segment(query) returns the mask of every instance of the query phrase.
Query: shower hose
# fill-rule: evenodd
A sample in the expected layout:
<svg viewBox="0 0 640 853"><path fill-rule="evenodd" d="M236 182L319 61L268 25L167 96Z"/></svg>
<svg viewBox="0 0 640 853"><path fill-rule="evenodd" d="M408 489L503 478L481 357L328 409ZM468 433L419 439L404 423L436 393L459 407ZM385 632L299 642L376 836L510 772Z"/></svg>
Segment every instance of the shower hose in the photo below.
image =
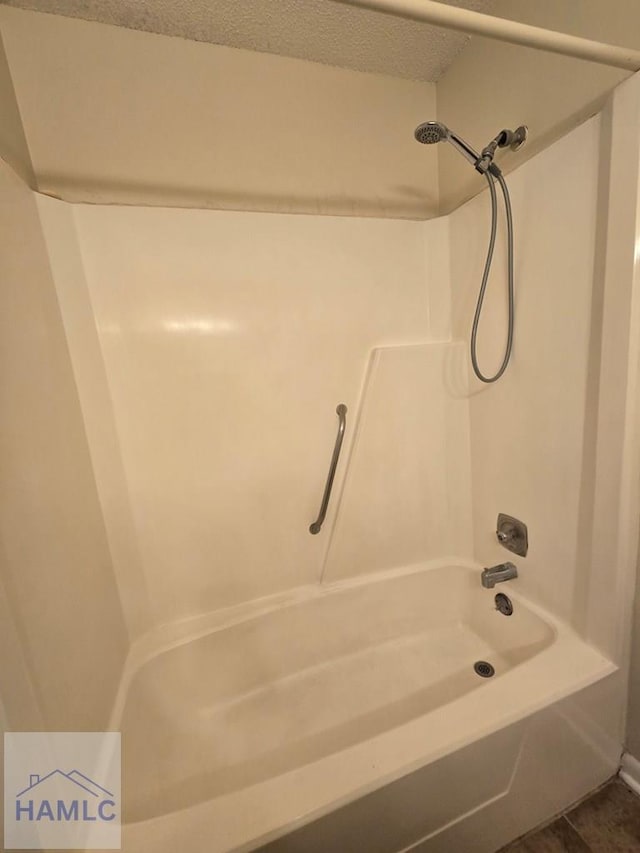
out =
<svg viewBox="0 0 640 853"><path fill-rule="evenodd" d="M513 341L514 319L514 276L513 243L513 223L510 199L506 183L501 173L497 169L492 173L500 186L504 197L507 227L508 277L508 332L505 353L501 366L492 377L485 376L481 371L477 359L477 334L489 275L492 263L495 245L497 228L497 197L493 177L486 171L485 175L490 189L492 213L491 218L491 233L489 246L473 321L471 336L471 359L474 372L478 379L485 383L493 383L501 377L507 368L511 354Z"/></svg>

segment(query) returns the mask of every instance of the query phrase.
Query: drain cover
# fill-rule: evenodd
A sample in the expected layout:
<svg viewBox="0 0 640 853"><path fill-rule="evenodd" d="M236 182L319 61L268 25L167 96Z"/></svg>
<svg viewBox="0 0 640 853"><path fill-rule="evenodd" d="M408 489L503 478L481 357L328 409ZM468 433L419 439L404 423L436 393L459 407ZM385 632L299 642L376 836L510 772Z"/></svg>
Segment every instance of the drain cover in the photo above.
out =
<svg viewBox="0 0 640 853"><path fill-rule="evenodd" d="M479 661L474 664L474 669L477 674L483 678L487 678L491 677L495 674L495 670L493 666L489 663L485 661Z"/></svg>
<svg viewBox="0 0 640 853"><path fill-rule="evenodd" d="M510 599L506 595L502 593L497 593L494 600L495 602L496 608L502 615L509 616L513 614L513 605Z"/></svg>

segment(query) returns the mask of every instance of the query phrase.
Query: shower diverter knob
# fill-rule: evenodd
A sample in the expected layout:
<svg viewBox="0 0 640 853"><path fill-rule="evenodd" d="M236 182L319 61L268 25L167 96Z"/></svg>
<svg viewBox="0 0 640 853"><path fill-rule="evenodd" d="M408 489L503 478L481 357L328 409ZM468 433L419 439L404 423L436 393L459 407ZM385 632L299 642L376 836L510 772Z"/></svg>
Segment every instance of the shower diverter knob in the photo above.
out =
<svg viewBox="0 0 640 853"><path fill-rule="evenodd" d="M527 526L519 520L506 514L500 513L498 516L496 534L498 541L508 550L522 557L526 556L528 549L528 535Z"/></svg>

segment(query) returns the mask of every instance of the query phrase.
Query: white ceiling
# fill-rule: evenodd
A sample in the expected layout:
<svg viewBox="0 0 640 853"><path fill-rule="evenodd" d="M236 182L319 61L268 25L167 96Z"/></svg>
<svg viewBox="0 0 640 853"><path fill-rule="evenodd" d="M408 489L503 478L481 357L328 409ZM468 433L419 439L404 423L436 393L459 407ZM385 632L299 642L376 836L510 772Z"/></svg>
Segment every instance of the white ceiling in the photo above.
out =
<svg viewBox="0 0 640 853"><path fill-rule="evenodd" d="M2 0L5 5L96 21L128 28L303 59L346 68L430 82L437 81L468 42L469 36L325 0ZM486 12L490 11L496 0L438 0L448 4Z"/></svg>

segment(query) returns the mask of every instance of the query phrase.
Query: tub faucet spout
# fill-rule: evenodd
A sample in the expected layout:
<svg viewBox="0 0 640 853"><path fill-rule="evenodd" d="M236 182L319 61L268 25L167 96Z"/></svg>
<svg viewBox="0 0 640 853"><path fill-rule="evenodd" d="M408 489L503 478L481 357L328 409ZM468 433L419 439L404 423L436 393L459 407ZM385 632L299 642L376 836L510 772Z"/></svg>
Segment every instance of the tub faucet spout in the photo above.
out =
<svg viewBox="0 0 640 853"><path fill-rule="evenodd" d="M498 583L517 578L518 574L516 566L510 562L507 562L488 568L483 569L481 577L482 587L492 589Z"/></svg>

